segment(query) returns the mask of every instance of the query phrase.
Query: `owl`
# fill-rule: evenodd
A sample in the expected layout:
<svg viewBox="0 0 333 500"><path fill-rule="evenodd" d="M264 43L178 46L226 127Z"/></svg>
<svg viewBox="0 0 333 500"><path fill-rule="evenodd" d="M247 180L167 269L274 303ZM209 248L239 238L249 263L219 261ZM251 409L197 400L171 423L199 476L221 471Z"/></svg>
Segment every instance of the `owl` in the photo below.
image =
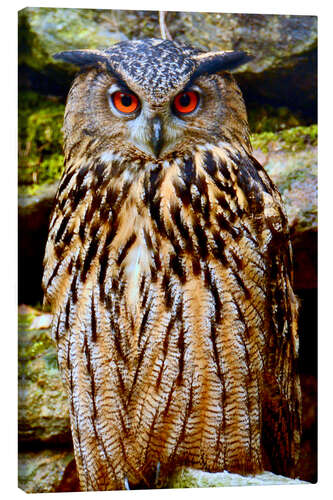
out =
<svg viewBox="0 0 333 500"><path fill-rule="evenodd" d="M81 68L69 92L64 119L64 145L65 167L51 218L44 262L43 289L54 316L52 331L57 345L59 365L68 394L74 450L82 491L153 487L180 465L211 472L226 471L247 475L268 470L293 477L300 444L300 386L297 371L298 342L297 331L297 301L292 290L290 238L280 196L269 176L252 155L245 105L239 89L230 71L250 59L244 52L207 52L168 40L148 39L121 42L105 50L72 50L54 56Z"/></svg>

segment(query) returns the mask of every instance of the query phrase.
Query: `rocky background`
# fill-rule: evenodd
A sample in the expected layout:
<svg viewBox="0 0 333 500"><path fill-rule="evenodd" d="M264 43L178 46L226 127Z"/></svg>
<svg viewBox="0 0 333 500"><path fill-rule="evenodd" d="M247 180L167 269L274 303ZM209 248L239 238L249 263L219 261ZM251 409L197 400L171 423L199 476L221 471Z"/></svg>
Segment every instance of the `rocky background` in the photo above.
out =
<svg viewBox="0 0 333 500"><path fill-rule="evenodd" d="M159 36L158 12L36 8L28 8L19 12L19 149L18 153L19 209L19 395L18 408L19 430L19 487L28 492L79 491L70 435L68 408L57 366L55 349L50 337L49 316L41 312L42 294L41 288L42 264L49 217L63 162L61 126L66 96L76 69L52 59L54 52L76 48L104 48L122 40L143 37ZM236 77L244 95L247 105L255 155L277 184L284 199L291 229L295 269L295 290L301 302L300 323L300 366L303 397L303 438L298 477L314 483L317 479L317 179L317 18L309 16L183 13L169 13L167 19L168 28L174 40L209 49L244 49L256 57L252 62L236 71ZM194 477L189 471L170 480L169 487L213 485L211 480ZM214 485L232 484L224 480Z"/></svg>

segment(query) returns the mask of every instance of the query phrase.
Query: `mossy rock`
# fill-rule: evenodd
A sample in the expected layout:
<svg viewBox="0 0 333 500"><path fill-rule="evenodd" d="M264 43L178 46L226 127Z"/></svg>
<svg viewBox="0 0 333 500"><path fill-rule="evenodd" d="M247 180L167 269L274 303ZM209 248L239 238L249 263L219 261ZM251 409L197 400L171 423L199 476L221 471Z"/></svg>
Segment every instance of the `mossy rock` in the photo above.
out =
<svg viewBox="0 0 333 500"><path fill-rule="evenodd" d="M40 316L40 312L31 308L27 313L19 315L18 330L18 409L19 443L41 443L48 444L71 443L69 412L67 398L57 366L57 356L55 346L51 338L50 329L32 329L34 320Z"/></svg>
<svg viewBox="0 0 333 500"><path fill-rule="evenodd" d="M291 129L302 126L307 126L311 125L311 121L300 113L291 110L285 106L275 107L268 104L261 106L257 104L254 106L248 106L248 116L249 126L253 136L267 132L275 133L282 130Z"/></svg>
<svg viewBox="0 0 333 500"><path fill-rule="evenodd" d="M35 451L20 451L18 457L18 487L28 493L39 493L62 492L79 491L79 486L72 449L51 449L53 448Z"/></svg>
<svg viewBox="0 0 333 500"><path fill-rule="evenodd" d="M29 91L19 92L18 121L18 131L19 135L18 140L19 149L18 176L19 185L28 186L52 182L60 177L63 169L63 155L62 151L63 143L62 128L65 105L56 100L41 96L35 92Z"/></svg>
<svg viewBox="0 0 333 500"><path fill-rule="evenodd" d="M19 453L18 467L19 481L18 480L19 487L27 493L72 492L79 491L79 483L72 451L68 450L53 449L47 449L40 451ZM281 485L305 485L310 483L296 479L292 479L265 471L264 473L254 476L242 476L238 474L228 473L227 471L220 473L210 473L194 469L187 467L183 467L176 470L168 480L164 487L169 489L198 488L217 488L235 486L258 486Z"/></svg>
<svg viewBox="0 0 333 500"><path fill-rule="evenodd" d="M168 481L167 487L172 488L215 488L235 486L249 486L278 485L287 484L292 485L307 484L306 482L298 479L292 479L266 471L261 474L253 476L244 476L226 471L217 473L210 473L188 467L184 467L176 470Z"/></svg>
<svg viewBox="0 0 333 500"><path fill-rule="evenodd" d="M286 130L277 131L271 130L252 134L251 141L254 149L260 149L264 152L270 152L285 151L292 152L304 150L309 146L317 146L318 136L318 126L314 124L309 126L298 126L289 128Z"/></svg>
<svg viewBox="0 0 333 500"><path fill-rule="evenodd" d="M29 7L19 11L19 64L24 64L38 71L47 72L54 68L61 68L66 72L72 73L74 69L53 60L53 55L58 52L66 50L92 48L105 48L127 38L111 26L108 19L104 19L106 10L61 8Z"/></svg>

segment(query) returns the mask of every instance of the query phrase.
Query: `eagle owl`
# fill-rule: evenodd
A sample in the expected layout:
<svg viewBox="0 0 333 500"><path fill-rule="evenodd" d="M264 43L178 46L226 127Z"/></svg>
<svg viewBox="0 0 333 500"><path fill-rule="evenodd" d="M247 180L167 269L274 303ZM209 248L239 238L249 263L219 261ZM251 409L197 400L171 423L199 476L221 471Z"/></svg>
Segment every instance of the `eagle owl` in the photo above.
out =
<svg viewBox="0 0 333 500"><path fill-rule="evenodd" d="M244 52L207 52L167 40L149 39L122 42L106 50L71 50L55 56L81 68L69 92L64 119L65 170L58 189L46 247L43 289L54 316L53 335L57 343L59 364L68 393L74 449L82 490L121 489L140 485L153 486L157 475L164 478L177 466L185 465L211 472L224 471L255 475L265 469L292 477L300 443L300 387L297 372L297 303L291 287L291 255L287 223L276 187L251 152L246 111L242 95L229 71L250 60Z"/></svg>

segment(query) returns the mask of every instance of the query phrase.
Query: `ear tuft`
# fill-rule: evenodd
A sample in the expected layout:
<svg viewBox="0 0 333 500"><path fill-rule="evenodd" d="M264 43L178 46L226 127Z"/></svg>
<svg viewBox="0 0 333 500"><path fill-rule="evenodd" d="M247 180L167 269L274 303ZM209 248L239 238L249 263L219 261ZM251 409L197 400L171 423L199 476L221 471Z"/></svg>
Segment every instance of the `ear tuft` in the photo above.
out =
<svg viewBox="0 0 333 500"><path fill-rule="evenodd" d="M234 69L254 59L254 57L247 54L247 53L240 51L227 51L223 52L211 52L200 54L197 56L192 57L198 64L197 68L190 79L193 80L200 76L204 74L212 74L216 73L220 71L229 71Z"/></svg>
<svg viewBox="0 0 333 500"><path fill-rule="evenodd" d="M65 62L73 64L81 68L85 66L94 66L101 62L107 62L108 60L106 56L101 51L95 50L75 50L71 51L66 51L57 53L53 55L53 58L57 60L61 60Z"/></svg>

